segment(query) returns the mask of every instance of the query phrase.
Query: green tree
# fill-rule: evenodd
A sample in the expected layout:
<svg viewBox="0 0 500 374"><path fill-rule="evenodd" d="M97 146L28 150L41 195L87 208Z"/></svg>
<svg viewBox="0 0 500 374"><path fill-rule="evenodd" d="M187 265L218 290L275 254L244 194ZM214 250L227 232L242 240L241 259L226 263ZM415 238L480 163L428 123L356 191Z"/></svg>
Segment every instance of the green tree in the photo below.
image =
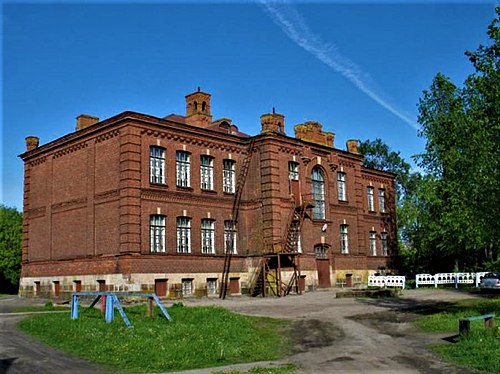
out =
<svg viewBox="0 0 500 374"><path fill-rule="evenodd" d="M22 214L14 208L7 207L0 204L0 292L13 292L17 291L21 266L22 236Z"/></svg>
<svg viewBox="0 0 500 374"><path fill-rule="evenodd" d="M426 151L417 157L419 164L431 179L432 191L428 189L429 196L422 196L430 220L427 224L424 243L433 248L432 257L438 257L442 262L443 267L453 267L465 270L481 267L486 262L498 260L500 204L499 176L500 148L499 140L500 128L500 38L499 18L497 16L487 30L492 43L488 46L480 46L475 52L466 52L476 71L468 77L462 87L458 87L442 74L437 74L428 90L424 91L418 105L419 111L418 121L421 125L420 135L426 138ZM496 15L500 15L499 7Z"/></svg>

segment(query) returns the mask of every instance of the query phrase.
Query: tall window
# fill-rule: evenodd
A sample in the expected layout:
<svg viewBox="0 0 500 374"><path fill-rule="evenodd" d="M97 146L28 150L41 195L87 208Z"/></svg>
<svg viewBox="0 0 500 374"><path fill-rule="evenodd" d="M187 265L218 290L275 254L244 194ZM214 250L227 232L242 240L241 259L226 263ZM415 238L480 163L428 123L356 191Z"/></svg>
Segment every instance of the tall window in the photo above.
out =
<svg viewBox="0 0 500 374"><path fill-rule="evenodd" d="M388 234L385 232L383 232L382 231L381 236L382 255L383 256L387 256L388 254Z"/></svg>
<svg viewBox="0 0 500 374"><path fill-rule="evenodd" d="M236 162L232 160L226 159L224 160L223 161L223 192L230 193L235 193L235 166Z"/></svg>
<svg viewBox="0 0 500 374"><path fill-rule="evenodd" d="M347 200L346 195L346 183L345 185L346 174L342 172L338 172L337 175L338 198L339 201L345 201Z"/></svg>
<svg viewBox="0 0 500 374"><path fill-rule="evenodd" d="M377 255L376 244L376 232L372 231L370 231L369 234L369 242L370 252L372 256L376 256Z"/></svg>
<svg viewBox="0 0 500 374"><path fill-rule="evenodd" d="M290 161L288 163L289 179L292 180L299 180L299 164L296 162Z"/></svg>
<svg viewBox="0 0 500 374"><path fill-rule="evenodd" d="M201 156L200 161L200 172L201 182L200 180L201 189L206 190L212 190L215 188L213 183L214 177L213 158L209 156Z"/></svg>
<svg viewBox="0 0 500 374"><path fill-rule="evenodd" d="M374 211L374 188L370 186L370 187L367 188L367 192L368 208L369 211Z"/></svg>
<svg viewBox="0 0 500 374"><path fill-rule="evenodd" d="M315 205L313 209L313 219L325 219L325 199L324 178L323 174L319 168L315 167L312 171L312 187L313 197Z"/></svg>
<svg viewBox="0 0 500 374"><path fill-rule="evenodd" d="M214 242L215 234L215 224L214 220L208 219L201 219L201 232L202 254L214 254L215 252Z"/></svg>
<svg viewBox="0 0 500 374"><path fill-rule="evenodd" d="M340 226L340 243L341 253L343 254L347 254L349 253L348 236L348 225L343 224L341 225Z"/></svg>
<svg viewBox="0 0 500 374"><path fill-rule="evenodd" d="M150 252L165 252L165 216L159 215L150 215Z"/></svg>
<svg viewBox="0 0 500 374"><path fill-rule="evenodd" d="M379 189L379 209L381 213L384 213L385 211L385 190L383 189Z"/></svg>
<svg viewBox="0 0 500 374"><path fill-rule="evenodd" d="M191 253L191 219L187 217L177 217L177 253Z"/></svg>
<svg viewBox="0 0 500 374"><path fill-rule="evenodd" d="M190 153L182 151L176 151L176 177L177 183L176 181L177 186L182 187L190 187Z"/></svg>
<svg viewBox="0 0 500 374"><path fill-rule="evenodd" d="M237 253L236 242L236 229L232 220L227 220L225 221L224 222L224 245L225 253L231 252L231 253L235 254Z"/></svg>
<svg viewBox="0 0 500 374"><path fill-rule="evenodd" d="M150 149L150 183L165 184L165 151L163 148L152 146Z"/></svg>

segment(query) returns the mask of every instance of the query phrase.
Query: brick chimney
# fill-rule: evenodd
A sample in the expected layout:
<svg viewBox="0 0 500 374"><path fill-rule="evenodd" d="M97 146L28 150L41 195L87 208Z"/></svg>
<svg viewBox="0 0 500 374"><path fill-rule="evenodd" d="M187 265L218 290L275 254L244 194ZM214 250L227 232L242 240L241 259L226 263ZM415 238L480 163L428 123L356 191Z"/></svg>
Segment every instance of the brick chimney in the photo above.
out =
<svg viewBox="0 0 500 374"><path fill-rule="evenodd" d="M267 133L274 132L284 134L284 115L279 114L275 113L274 107L272 113L264 114L260 116L261 124L262 128L261 133Z"/></svg>
<svg viewBox="0 0 500 374"><path fill-rule="evenodd" d="M95 124L99 122L99 118L97 117L86 114L82 114L77 117L76 118L76 131L78 131L88 127Z"/></svg>
<svg viewBox="0 0 500 374"><path fill-rule="evenodd" d="M25 138L27 151L30 151L38 147L39 145L39 137L33 136L29 136Z"/></svg>
<svg viewBox="0 0 500 374"><path fill-rule="evenodd" d="M212 124L212 119L210 103L211 95L207 93L201 91L199 86L197 92L192 93L185 96L186 102L186 122L191 125L202 127L206 127Z"/></svg>
<svg viewBox="0 0 500 374"><path fill-rule="evenodd" d="M356 139L348 139L346 143L348 152L351 153L359 154L358 145L359 147L359 141Z"/></svg>

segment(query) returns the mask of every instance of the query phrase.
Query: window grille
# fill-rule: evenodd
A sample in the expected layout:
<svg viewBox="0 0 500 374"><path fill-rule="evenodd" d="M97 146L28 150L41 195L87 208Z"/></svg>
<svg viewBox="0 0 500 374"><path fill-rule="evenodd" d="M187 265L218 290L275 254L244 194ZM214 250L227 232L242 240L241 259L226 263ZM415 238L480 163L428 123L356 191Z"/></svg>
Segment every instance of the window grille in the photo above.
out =
<svg viewBox="0 0 500 374"><path fill-rule="evenodd" d="M348 225L340 225L340 243L341 253L343 254L347 254L349 253L348 236Z"/></svg>
<svg viewBox="0 0 500 374"><path fill-rule="evenodd" d="M346 181L345 183L346 178L346 174L342 172L337 172L337 177L338 198L339 201L345 201L347 200L346 195Z"/></svg>
<svg viewBox="0 0 500 374"><path fill-rule="evenodd" d="M382 256L388 256L388 236L386 232L382 232L384 233L381 233L381 238L382 252Z"/></svg>
<svg viewBox="0 0 500 374"><path fill-rule="evenodd" d="M213 190L214 188L213 179L214 181L214 175L213 158L209 156L201 156L200 163L200 176L201 180L200 185L201 185L201 189L206 190Z"/></svg>
<svg viewBox="0 0 500 374"><path fill-rule="evenodd" d="M224 221L224 245L225 253L229 252L235 254L237 253L237 248L236 244L237 234L236 229L232 220L228 220Z"/></svg>
<svg viewBox="0 0 500 374"><path fill-rule="evenodd" d="M150 149L150 183L163 184L165 183L165 151L163 148L151 146Z"/></svg>
<svg viewBox="0 0 500 374"><path fill-rule="evenodd" d="M381 213L384 213L385 211L385 190L383 189L379 189L379 209Z"/></svg>
<svg viewBox="0 0 500 374"><path fill-rule="evenodd" d="M204 254L214 254L215 252L214 244L215 232L215 222L210 219L201 219L201 230L202 252Z"/></svg>
<svg viewBox="0 0 500 374"><path fill-rule="evenodd" d="M223 191L226 193L235 193L235 166L236 162L232 160L226 159L227 160L223 160Z"/></svg>
<svg viewBox="0 0 500 374"><path fill-rule="evenodd" d="M150 252L165 252L166 248L165 247L165 216L159 215L150 215Z"/></svg>
<svg viewBox="0 0 500 374"><path fill-rule="evenodd" d="M372 256L376 256L377 255L376 244L376 232L372 231L370 231L369 236L369 240L370 252Z"/></svg>
<svg viewBox="0 0 500 374"><path fill-rule="evenodd" d="M177 253L191 253L191 219L187 217L177 217Z"/></svg>
<svg viewBox="0 0 500 374"><path fill-rule="evenodd" d="M313 209L313 219L325 219L325 199L324 178L323 174L319 168L315 167L312 171L312 184L314 203L315 205Z"/></svg>
<svg viewBox="0 0 500 374"><path fill-rule="evenodd" d="M370 211L374 211L374 189L373 187L369 187L367 188L367 192L368 210Z"/></svg>
<svg viewBox="0 0 500 374"><path fill-rule="evenodd" d="M291 161L288 163L289 179L292 180L299 180L299 164L296 162Z"/></svg>
<svg viewBox="0 0 500 374"><path fill-rule="evenodd" d="M190 187L190 153L182 151L176 151L176 174L177 186L182 187Z"/></svg>

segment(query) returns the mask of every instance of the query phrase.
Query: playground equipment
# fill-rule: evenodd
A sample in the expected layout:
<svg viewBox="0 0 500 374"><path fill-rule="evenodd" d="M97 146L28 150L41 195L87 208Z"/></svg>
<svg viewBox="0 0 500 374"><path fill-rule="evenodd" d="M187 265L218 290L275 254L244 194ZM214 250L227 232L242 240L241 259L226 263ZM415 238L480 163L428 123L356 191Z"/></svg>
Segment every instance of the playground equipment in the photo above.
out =
<svg viewBox="0 0 500 374"><path fill-rule="evenodd" d="M156 294L131 293L125 292L77 292L72 294L71 309L71 319L75 320L78 319L79 311L79 296L95 296L95 298L88 308L92 308L102 297L103 303L106 323L111 323L114 319L114 309L116 308L128 328L133 328L132 324L128 318L119 300L118 296L129 297L142 297L148 299L148 316L152 316L153 300L168 320L172 320L172 318Z"/></svg>

